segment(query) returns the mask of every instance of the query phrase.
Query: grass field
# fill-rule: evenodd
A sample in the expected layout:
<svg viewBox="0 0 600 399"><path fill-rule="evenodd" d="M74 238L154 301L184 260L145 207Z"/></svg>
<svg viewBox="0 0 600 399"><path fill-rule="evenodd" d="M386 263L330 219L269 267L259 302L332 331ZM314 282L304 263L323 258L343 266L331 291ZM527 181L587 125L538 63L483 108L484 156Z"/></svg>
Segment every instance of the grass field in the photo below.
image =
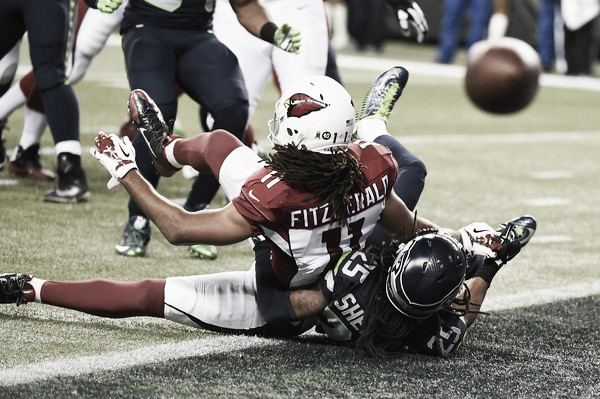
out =
<svg viewBox="0 0 600 399"><path fill-rule="evenodd" d="M355 54L340 54L339 59L343 81L358 105L378 73L394 65L405 65L412 75L389 123L389 131L427 163L429 175L417 212L443 226L458 228L477 219L494 225L521 214L533 214L538 220L538 232L525 250L496 276L483 307L493 314L479 318L459 352L449 360L409 354L393 360L369 359L346 348L330 345L313 332L292 341L218 335L152 319L107 320L37 304L0 306L0 398L40 397L147 398L177 397L322 398L587 398L600 397L600 315L600 268L598 258L600 175L600 80L543 75L541 88L533 104L523 112L510 116L494 116L477 111L466 99L462 85L462 67L431 65L434 48L391 42L379 57L360 58ZM216 261L201 261L190 258L185 247L171 247L155 228L146 259L126 259L113 252L127 219L126 194L122 188L107 190L108 173L86 152L98 130L116 132L125 117L128 91L120 48L109 46L96 58L87 76L75 87L80 104L83 159L92 192L88 203L69 205L43 203L43 193L53 185L16 179L5 170L0 173L0 272L27 272L45 279L84 279L100 277L127 280L248 269L254 257L246 242L221 248ZM277 90L268 85L253 121L259 141L266 146L266 122L271 116ZM184 200L191 184L180 175L162 180L158 190L175 201ZM198 131L197 107L186 97L181 99L179 117L188 134ZM6 148L15 147L23 122L22 110L10 117ZM51 137L44 135L42 164L55 168ZM28 58L24 52L22 73L27 71ZM224 197L220 193L213 206L221 205Z"/></svg>

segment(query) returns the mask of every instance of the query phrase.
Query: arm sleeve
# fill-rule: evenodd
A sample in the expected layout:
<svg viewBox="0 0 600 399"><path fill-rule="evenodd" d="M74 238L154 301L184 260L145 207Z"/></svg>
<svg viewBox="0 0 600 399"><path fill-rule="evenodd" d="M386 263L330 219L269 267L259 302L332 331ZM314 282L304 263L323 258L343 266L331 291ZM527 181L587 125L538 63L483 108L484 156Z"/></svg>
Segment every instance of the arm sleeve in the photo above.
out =
<svg viewBox="0 0 600 399"><path fill-rule="evenodd" d="M290 292L288 288L281 285L271 265L271 251L266 240L255 246L255 266L257 290L256 296L259 309L267 322L282 321L296 321L298 318L292 306L290 298Z"/></svg>

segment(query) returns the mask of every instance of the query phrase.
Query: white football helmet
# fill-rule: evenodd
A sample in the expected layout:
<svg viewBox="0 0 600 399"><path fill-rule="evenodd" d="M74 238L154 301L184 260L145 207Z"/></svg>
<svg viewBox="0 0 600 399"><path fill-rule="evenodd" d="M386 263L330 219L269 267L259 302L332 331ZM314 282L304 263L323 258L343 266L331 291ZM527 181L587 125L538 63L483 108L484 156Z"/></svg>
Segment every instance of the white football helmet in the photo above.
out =
<svg viewBox="0 0 600 399"><path fill-rule="evenodd" d="M275 105L275 114L273 119L268 122L269 132L268 138L272 146L276 144L283 145L294 144L300 147L305 146L307 150L323 153L328 153L347 150L347 144L351 140L354 126L355 110L351 97L344 87L334 80L325 76L307 76L300 79L285 91Z"/></svg>

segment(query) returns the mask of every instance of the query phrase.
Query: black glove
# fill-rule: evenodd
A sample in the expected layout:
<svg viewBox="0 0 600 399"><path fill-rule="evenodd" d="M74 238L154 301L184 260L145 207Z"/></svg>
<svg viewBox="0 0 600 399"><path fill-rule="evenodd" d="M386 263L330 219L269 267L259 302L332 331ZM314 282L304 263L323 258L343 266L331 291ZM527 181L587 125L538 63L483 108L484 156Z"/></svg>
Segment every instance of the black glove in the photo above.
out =
<svg viewBox="0 0 600 399"><path fill-rule="evenodd" d="M410 37L416 34L416 39L418 43L422 43L429 30L426 18L422 10L416 2L409 0L388 0L389 4L394 7L401 31L402 34L406 37Z"/></svg>

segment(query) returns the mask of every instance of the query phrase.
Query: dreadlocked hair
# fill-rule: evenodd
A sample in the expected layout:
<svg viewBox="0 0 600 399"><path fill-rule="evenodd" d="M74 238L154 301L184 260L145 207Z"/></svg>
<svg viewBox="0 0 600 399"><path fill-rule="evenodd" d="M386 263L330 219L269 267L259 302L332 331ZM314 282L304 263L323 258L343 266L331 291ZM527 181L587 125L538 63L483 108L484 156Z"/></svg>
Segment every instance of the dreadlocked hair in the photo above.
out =
<svg viewBox="0 0 600 399"><path fill-rule="evenodd" d="M278 177L292 188L312 194L305 202L317 197L329 204L333 214L333 220L346 225L349 214L350 194L356 191L363 191L362 186L366 180L363 171L364 167L351 155L347 151L324 154L308 150L303 146L299 147L295 144L279 145L275 144L273 152L268 155L265 161L273 170Z"/></svg>
<svg viewBox="0 0 600 399"><path fill-rule="evenodd" d="M412 330L419 321L402 315L392 304L387 297L386 290L386 282L389 270L394 262L397 250L401 242L395 239L388 244L381 247L371 247L367 250L377 256L380 270L377 280L372 286L369 293L369 299L364 313L362 333L356 344L357 349L370 356L383 358L401 355L403 348L403 340Z"/></svg>
<svg viewBox="0 0 600 399"><path fill-rule="evenodd" d="M400 245L413 239L419 235L438 231L434 229L424 229L414 233L414 225L412 237L401 240L395 238L390 242L381 246L370 246L367 251L377 256L380 271L377 280L373 285L369 293L369 300L364 313L362 333L356 344L357 349L370 356L383 358L401 355L404 351L403 339L423 320L409 318L402 314L393 306L386 293L386 284L389 270L394 263ZM463 283L464 289L453 301L451 305L434 314L437 326L435 343L438 353L444 353L441 347L442 340L440 334L446 323L442 313L448 313L458 316L463 316L469 313L486 314L490 313L470 309L470 305L478 307L482 305L471 302L471 295L467 284Z"/></svg>

